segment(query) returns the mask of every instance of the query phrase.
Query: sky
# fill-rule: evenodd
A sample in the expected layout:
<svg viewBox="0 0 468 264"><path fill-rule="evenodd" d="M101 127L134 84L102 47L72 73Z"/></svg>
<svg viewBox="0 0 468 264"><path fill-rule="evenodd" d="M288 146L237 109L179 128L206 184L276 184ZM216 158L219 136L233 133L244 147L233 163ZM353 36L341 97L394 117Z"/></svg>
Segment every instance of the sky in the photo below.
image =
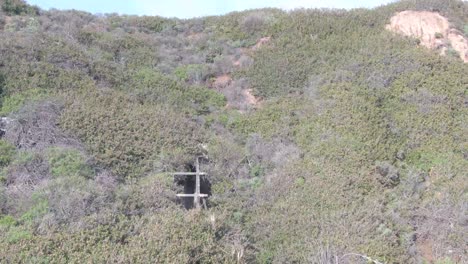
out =
<svg viewBox="0 0 468 264"><path fill-rule="evenodd" d="M250 9L268 7L275 7L289 10L302 7L307 8L352 8L365 7L370 8L386 4L396 0L27 0L29 4L36 5L47 10L51 8L62 9L74 9L86 11L97 14L114 13L133 15L155 15L167 17L190 18L211 15L220 15L235 11L240 11Z"/></svg>

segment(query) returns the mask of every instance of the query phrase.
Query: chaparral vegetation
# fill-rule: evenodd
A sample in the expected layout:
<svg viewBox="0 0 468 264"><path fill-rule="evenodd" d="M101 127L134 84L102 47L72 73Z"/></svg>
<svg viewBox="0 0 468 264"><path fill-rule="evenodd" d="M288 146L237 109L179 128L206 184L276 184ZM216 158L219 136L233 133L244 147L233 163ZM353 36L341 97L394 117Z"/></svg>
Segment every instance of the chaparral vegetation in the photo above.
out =
<svg viewBox="0 0 468 264"><path fill-rule="evenodd" d="M260 9L186 20L158 17L109 14L97 15L79 11L42 10L21 0L0 0L0 233L0 263L426 263L468 263L468 221L468 69L459 50L468 36L468 3L456 0L405 0L373 9L300 9L296 10ZM388 28L393 16L404 11L436 13L448 21L451 32L436 32L430 40L441 44L428 49L419 35L404 35ZM170 172L193 170L195 156L205 156L201 166L211 186L211 194L204 210L187 210L176 196L181 191ZM459 42L447 38L454 33Z"/></svg>

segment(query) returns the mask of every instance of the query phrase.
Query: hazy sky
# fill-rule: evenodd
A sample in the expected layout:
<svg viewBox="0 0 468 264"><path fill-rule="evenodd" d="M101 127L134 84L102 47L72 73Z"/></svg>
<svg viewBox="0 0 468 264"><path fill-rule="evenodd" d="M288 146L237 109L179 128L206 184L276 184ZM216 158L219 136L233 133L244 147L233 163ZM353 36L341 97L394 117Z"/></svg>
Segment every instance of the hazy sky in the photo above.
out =
<svg viewBox="0 0 468 264"><path fill-rule="evenodd" d="M210 15L219 15L234 11L240 11L248 9L267 7L276 7L286 9L291 9L303 7L307 8L316 7L341 8L374 7L396 1L394 0L135 0L131 1L119 0L27 0L28 3L39 6L44 9L54 8L61 9L71 9L84 10L93 13L112 13L146 15L157 15L167 17L189 18Z"/></svg>

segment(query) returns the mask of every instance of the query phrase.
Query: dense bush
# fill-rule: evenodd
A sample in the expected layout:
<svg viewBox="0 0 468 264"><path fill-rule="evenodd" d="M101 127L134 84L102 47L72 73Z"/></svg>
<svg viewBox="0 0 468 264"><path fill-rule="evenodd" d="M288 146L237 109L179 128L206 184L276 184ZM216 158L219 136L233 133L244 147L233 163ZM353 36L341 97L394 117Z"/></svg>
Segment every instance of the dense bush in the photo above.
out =
<svg viewBox="0 0 468 264"><path fill-rule="evenodd" d="M25 106L19 111L13 115L14 119L7 127L5 137L8 141L20 149L38 149L43 150L53 145L68 145L79 146L79 143L77 142L71 137L63 132L57 125L60 114L62 110L62 106L60 103L52 101L40 101ZM53 100L53 98L48 99Z"/></svg>
<svg viewBox="0 0 468 264"><path fill-rule="evenodd" d="M47 152L48 160L50 167L50 171L53 176L58 177L62 177L81 176L86 178L91 176L93 173L90 167L86 163L84 155L75 150L71 149L70 150L57 148L50 148Z"/></svg>
<svg viewBox="0 0 468 264"><path fill-rule="evenodd" d="M187 65L181 66L176 69L174 73L180 80L185 81L191 83L199 84L207 79L207 78L209 74L209 68L205 65L200 64L198 65Z"/></svg>
<svg viewBox="0 0 468 264"><path fill-rule="evenodd" d="M12 158L15 152L15 147L4 140L0 140L0 168L3 167L7 166L12 160Z"/></svg>
<svg viewBox="0 0 468 264"><path fill-rule="evenodd" d="M61 121L63 127L78 136L88 147L89 151L94 154L97 161L107 167L112 168L114 172L124 178L128 176L138 176L152 170L159 171L175 166L175 161L184 160L197 153L199 146L206 136L198 125L183 115L163 105L142 105L119 92L99 92L91 91L84 96L71 97ZM168 167L154 166L161 161L169 161Z"/></svg>
<svg viewBox="0 0 468 264"><path fill-rule="evenodd" d="M98 16L78 11L38 10L20 1L0 1L0 115L12 118L0 143L0 262L51 263L105 262L260 263L363 263L370 259L386 263L466 263L466 171L467 166L466 133L468 67L455 56L442 57L434 52L418 47L413 39L402 38L383 29L393 14L405 10L433 10L447 17L459 31L468 24L467 4L456 0L401 1L371 10L298 10L287 12L276 9L251 10L210 17L185 20L148 17L110 15ZM200 169L208 173L211 195L207 202L208 209L186 211L175 194L183 191L170 172L193 170L195 156L204 155ZM245 99L250 88L257 97L253 103ZM226 79L226 83L216 83L218 76ZM270 41L256 45L259 40L267 37Z"/></svg>
<svg viewBox="0 0 468 264"><path fill-rule="evenodd" d="M0 115L5 116L14 113L18 111L27 103L33 103L42 99L44 99L48 96L44 90L36 89L32 89L24 92L19 93L15 93L10 96L3 98L0 110Z"/></svg>
<svg viewBox="0 0 468 264"><path fill-rule="evenodd" d="M1 2L0 0L1 8L2 10L9 15L21 15L25 14L36 15L38 12L38 8L28 5L25 1L21 0L2 0Z"/></svg>

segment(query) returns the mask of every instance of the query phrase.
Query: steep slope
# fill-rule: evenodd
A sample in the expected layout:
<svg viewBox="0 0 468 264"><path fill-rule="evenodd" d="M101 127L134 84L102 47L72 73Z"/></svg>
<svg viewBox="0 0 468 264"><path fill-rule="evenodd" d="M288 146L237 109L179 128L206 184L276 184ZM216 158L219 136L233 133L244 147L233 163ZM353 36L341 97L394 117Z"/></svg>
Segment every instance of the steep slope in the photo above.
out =
<svg viewBox="0 0 468 264"><path fill-rule="evenodd" d="M403 35L417 38L421 41L421 45L431 49L440 50L441 55L446 55L448 48L451 48L457 52L458 52L460 57L465 63L468 62L468 40L460 32L455 29L451 28L448 19L435 12L421 11L405 11L399 13L392 17L387 29Z"/></svg>
<svg viewBox="0 0 468 264"><path fill-rule="evenodd" d="M262 9L188 20L112 15L97 16L79 11L45 11L18 0L0 0L0 112L2 133L0 141L0 263L341 263L467 263L466 234L468 146L467 103L468 65L448 49L446 57L418 45L415 36L436 45L435 33L440 30L446 47L452 31L462 32L468 23L468 5L463 1L408 0L370 10L294 10ZM206 210L187 210L175 195L185 188L169 172L194 170L194 158L199 155L207 157L200 167L209 175L204 182L211 188ZM412 39L385 29L388 24L401 25L394 16L401 13L434 15L441 28L419 31L427 23L403 23L402 30L412 34Z"/></svg>

